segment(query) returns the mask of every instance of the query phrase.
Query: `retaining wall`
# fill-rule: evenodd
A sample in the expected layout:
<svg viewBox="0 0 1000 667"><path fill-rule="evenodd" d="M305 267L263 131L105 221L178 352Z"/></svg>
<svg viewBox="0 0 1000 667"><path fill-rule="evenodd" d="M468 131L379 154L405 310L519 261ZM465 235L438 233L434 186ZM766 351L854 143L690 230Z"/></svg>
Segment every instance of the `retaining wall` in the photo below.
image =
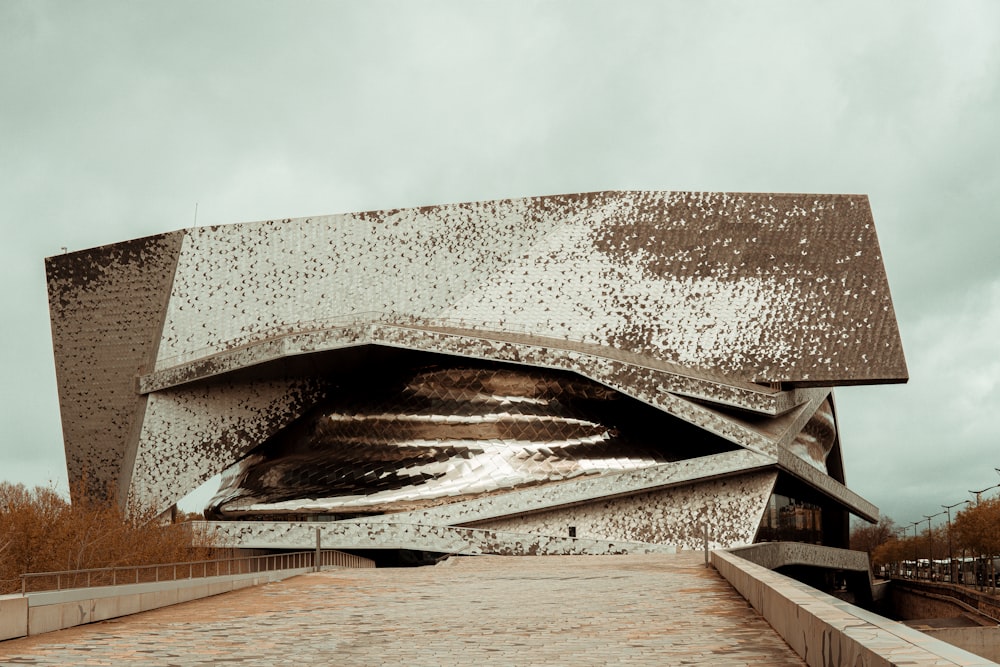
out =
<svg viewBox="0 0 1000 667"><path fill-rule="evenodd" d="M997 596L948 583L920 581L908 579L893 578L891 590L893 594L901 590L907 590L952 598L975 609L980 613L993 619L1000 619L1000 600ZM919 618L911 615L903 618ZM932 616L923 616L927 618Z"/></svg>
<svg viewBox="0 0 1000 667"><path fill-rule="evenodd" d="M901 624L855 606L732 554L722 551L713 551L711 557L712 564L810 666L823 667L830 665L861 665L878 667L902 664L917 666L960 665L966 667L998 664Z"/></svg>
<svg viewBox="0 0 1000 667"><path fill-rule="evenodd" d="M926 634L994 661L1000 660L1000 627L961 627L959 628L938 628L923 630Z"/></svg>
<svg viewBox="0 0 1000 667"><path fill-rule="evenodd" d="M312 567L289 569L159 582L63 590L0 596L0 640L24 637L131 614L266 583L313 571Z"/></svg>

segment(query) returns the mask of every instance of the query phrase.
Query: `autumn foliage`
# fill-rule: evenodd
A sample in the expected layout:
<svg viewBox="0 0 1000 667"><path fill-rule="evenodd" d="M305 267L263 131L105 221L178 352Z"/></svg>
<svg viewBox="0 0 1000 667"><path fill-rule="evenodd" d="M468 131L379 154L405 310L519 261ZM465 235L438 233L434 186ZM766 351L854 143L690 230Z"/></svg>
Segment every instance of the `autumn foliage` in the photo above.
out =
<svg viewBox="0 0 1000 667"><path fill-rule="evenodd" d="M61 571L118 566L179 562L210 558L210 549L192 545L191 532L179 524L162 524L149 512L132 512L126 515L112 495L100 499L88 498L83 494L74 494L79 500L71 503L51 488L39 487L30 490L23 485L0 482L0 594L20 590L19 575L24 573Z"/></svg>
<svg viewBox="0 0 1000 667"><path fill-rule="evenodd" d="M993 498L967 507L952 518L950 527L946 524L912 534L895 526L891 520L885 518L876 525L856 526L851 536L852 548L868 551L873 565L895 576L914 576L914 567L918 568L916 576L925 577L929 561L937 561L937 574L949 576L949 580L967 580L958 575L963 571L975 572L969 581L994 582L994 559L1000 555L1000 498ZM949 557L956 559L949 563Z"/></svg>
<svg viewBox="0 0 1000 667"><path fill-rule="evenodd" d="M957 541L973 553L988 556L1000 555L1000 498L994 498L989 500L985 500L958 513L953 524L953 531Z"/></svg>

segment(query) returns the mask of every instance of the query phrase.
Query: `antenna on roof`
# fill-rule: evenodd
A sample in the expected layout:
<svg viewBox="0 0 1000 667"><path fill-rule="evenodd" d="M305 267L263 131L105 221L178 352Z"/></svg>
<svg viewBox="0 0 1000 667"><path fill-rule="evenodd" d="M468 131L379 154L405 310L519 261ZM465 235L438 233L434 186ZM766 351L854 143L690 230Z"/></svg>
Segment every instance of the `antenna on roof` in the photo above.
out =
<svg viewBox="0 0 1000 667"><path fill-rule="evenodd" d="M198 207L198 203L196 201L195 205L194 214L194 225L192 226L197 226Z"/></svg>

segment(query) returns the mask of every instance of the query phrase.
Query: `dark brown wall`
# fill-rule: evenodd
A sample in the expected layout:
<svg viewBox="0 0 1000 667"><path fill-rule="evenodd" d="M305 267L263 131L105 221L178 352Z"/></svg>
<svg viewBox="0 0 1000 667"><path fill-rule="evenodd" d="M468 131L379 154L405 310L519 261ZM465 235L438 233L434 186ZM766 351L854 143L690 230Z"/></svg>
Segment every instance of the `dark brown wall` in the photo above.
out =
<svg viewBox="0 0 1000 667"><path fill-rule="evenodd" d="M136 393L136 377L140 370L152 368L184 232L175 232L48 258L46 264L52 334L69 481L73 486L86 477L90 491L101 492L109 488L122 492L126 491L145 398Z"/></svg>

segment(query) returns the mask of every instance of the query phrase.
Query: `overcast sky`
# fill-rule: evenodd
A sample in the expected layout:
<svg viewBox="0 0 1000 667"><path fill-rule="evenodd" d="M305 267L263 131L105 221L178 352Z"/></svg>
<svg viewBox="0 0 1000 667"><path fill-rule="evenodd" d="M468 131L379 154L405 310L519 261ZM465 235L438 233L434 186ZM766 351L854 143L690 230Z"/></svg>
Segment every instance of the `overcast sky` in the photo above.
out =
<svg viewBox="0 0 1000 667"><path fill-rule="evenodd" d="M0 272L3 280L0 338L0 480L66 486L43 265L43 257L191 226L213 224L467 201L614 189L862 193L870 196L912 379L907 385L843 388L836 395L849 486L903 525L970 497L967 491L999 484L1000 346L1000 2L979 1L595 2L382 2L284 1L60 2L5 0L0 3Z"/></svg>

